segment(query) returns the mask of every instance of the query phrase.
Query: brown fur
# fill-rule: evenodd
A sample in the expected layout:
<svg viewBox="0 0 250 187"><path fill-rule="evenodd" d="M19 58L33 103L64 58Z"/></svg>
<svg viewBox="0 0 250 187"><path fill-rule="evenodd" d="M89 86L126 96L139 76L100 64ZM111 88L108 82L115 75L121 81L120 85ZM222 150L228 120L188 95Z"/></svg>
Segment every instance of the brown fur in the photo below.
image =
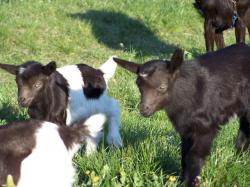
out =
<svg viewBox="0 0 250 187"><path fill-rule="evenodd" d="M250 34L250 0L196 0L194 4L195 8L199 11L204 18L204 32L206 47L207 51L214 51L214 41L216 44L218 49L224 48L225 46L223 35L223 31L232 27L235 27L235 31L236 43L245 42L245 31L247 27ZM233 19L233 15L237 15L237 19L234 26ZM234 1L236 3L234 6Z"/></svg>

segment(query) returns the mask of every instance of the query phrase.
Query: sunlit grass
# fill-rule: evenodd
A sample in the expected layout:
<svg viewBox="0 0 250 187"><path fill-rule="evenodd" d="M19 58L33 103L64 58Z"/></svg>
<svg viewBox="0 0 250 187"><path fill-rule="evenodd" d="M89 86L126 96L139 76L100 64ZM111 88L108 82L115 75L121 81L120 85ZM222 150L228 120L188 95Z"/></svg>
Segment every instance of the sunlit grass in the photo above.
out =
<svg viewBox="0 0 250 187"><path fill-rule="evenodd" d="M85 63L98 68L109 56L114 55L141 63L145 60L156 58L169 58L175 47L179 46L189 52L187 58L192 58L205 52L202 20L192 6L192 0L179 1L171 0L153 0L149 1L141 0L105 0L101 1L85 0L39 0L35 2L31 0L1 0L0 5L0 57L2 63L20 64L26 60L32 59L46 63L52 60L57 61L58 67L67 64ZM90 157L85 157L83 149L75 156L74 163L77 169L77 174L75 180L75 187L86 186L175 186L179 185L180 165L180 139L165 114L161 112L148 119L141 117L138 111L139 96L135 83L135 76L118 68L115 76L109 84L109 93L119 101L122 109L122 131L124 147L120 149L108 148L103 139L101 143L98 153ZM223 128L215 142L211 155L208 159L202 173L202 180L203 186L250 186L250 162L249 153L237 155L234 146L235 138L237 134L238 122L233 120L230 125ZM14 80L12 76L0 71L0 123L4 124L11 121L27 119L28 115L24 109L20 109L16 101L16 89ZM228 45L234 42L234 31L228 31L225 38Z"/></svg>

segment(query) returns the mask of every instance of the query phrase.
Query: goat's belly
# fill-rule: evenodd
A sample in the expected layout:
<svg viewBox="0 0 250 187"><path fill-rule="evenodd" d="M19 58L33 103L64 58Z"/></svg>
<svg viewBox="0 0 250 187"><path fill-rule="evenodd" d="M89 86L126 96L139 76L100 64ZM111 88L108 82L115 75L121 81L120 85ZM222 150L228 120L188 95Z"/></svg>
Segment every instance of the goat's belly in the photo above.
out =
<svg viewBox="0 0 250 187"><path fill-rule="evenodd" d="M67 113L67 117L66 122L67 125L70 125L75 122L89 117L92 115L96 114L101 113L107 116L111 113L110 111L112 107L112 103L107 95L103 95L98 99L90 99L82 98L82 101L80 101L76 102L76 100L69 102L68 108L66 109Z"/></svg>
<svg viewBox="0 0 250 187"><path fill-rule="evenodd" d="M36 145L31 154L26 158L22 161L21 168L21 175L17 187L71 187L73 182L74 170L72 163L71 157L58 133L57 126L53 124L45 122L36 134Z"/></svg>

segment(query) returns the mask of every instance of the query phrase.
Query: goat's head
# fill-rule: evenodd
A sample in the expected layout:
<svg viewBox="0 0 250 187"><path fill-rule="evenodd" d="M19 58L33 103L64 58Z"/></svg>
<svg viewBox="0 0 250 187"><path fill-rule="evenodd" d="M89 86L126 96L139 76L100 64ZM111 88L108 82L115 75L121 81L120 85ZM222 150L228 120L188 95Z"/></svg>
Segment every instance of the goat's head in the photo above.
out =
<svg viewBox="0 0 250 187"><path fill-rule="evenodd" d="M126 61L121 59L115 58L114 59L115 62L124 68L138 75L136 82L137 85L141 94L140 111L143 116L148 117L152 115L155 112L164 108L166 99L167 99L170 93L171 86L174 80L179 67L183 61L183 51L180 49L176 49L176 50L172 57L170 61L158 60L153 60L149 61L144 64L137 64L133 62Z"/></svg>
<svg viewBox="0 0 250 187"><path fill-rule="evenodd" d="M37 62L33 61L27 61L27 62L21 65L0 64L0 68L1 68L12 74L16 76L16 81L18 89L18 101L20 105L20 106L27 107L31 106L31 105L39 99L39 96L44 89L48 84L48 81L50 81L50 76L56 69L56 63L52 61L46 65L43 65Z"/></svg>

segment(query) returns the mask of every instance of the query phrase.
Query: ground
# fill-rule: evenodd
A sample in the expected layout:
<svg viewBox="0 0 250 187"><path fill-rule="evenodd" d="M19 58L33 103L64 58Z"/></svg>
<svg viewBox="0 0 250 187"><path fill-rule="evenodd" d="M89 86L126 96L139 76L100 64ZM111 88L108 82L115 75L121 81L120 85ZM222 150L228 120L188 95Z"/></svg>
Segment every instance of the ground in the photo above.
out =
<svg viewBox="0 0 250 187"><path fill-rule="evenodd" d="M34 59L45 64L52 60L56 60L58 67L68 64L85 63L92 66L97 67L107 60L109 56L113 55L140 63L146 60L157 58L169 58L177 45L187 52L186 58L193 58L205 52L205 45L203 35L203 21L192 5L192 0L179 1L173 0L94 0L0 0L0 63L19 64L27 60ZM74 187L89 186L179 186L180 160L179 138L164 112L160 112L149 118L141 117L138 110L139 98L138 91L134 83L135 76L119 68L109 84L109 94L119 101L122 109L122 132L124 147L120 149L109 148L103 139L97 154L86 157L83 149L75 156L74 163L77 169L77 173ZM233 119L228 126L223 127L214 144L211 155L207 160L202 172L202 186L241 186L250 186L250 161L249 152L238 155L234 149L238 126L238 119ZM28 115L24 109L20 109L16 101L16 89L14 77L0 70L0 125L11 121L27 119ZM230 30L226 32L226 45L234 43L234 31Z"/></svg>

